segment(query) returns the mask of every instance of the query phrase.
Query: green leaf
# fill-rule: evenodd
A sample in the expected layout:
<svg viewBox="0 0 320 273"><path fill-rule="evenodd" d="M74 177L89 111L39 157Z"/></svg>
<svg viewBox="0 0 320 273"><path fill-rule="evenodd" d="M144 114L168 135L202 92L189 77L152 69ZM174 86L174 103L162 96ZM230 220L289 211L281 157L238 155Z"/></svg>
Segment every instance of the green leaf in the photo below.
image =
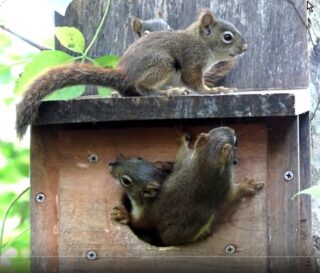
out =
<svg viewBox="0 0 320 273"><path fill-rule="evenodd" d="M10 38L7 34L3 33L0 33L0 52L3 52L4 49L9 47L12 43L11 39Z"/></svg>
<svg viewBox="0 0 320 273"><path fill-rule="evenodd" d="M71 61L74 57L71 56L64 52L56 50L48 50L46 51L42 51L32 57L32 61L26 65L23 73L21 77L17 81L14 89L14 93L18 94L25 90L36 77L43 73L48 69L67 62Z"/></svg>
<svg viewBox="0 0 320 273"><path fill-rule="evenodd" d="M3 142L0 141L0 158L1 156L5 159L0 168L0 179L1 183L13 183L18 181L22 178L28 177L29 173L29 149L23 149L16 147L13 143Z"/></svg>
<svg viewBox="0 0 320 273"><path fill-rule="evenodd" d="M99 86L97 88L98 94L102 97L109 97L111 92L112 92L112 90L108 88Z"/></svg>
<svg viewBox="0 0 320 273"><path fill-rule="evenodd" d="M94 61L103 67L107 67L114 68L118 65L120 58L119 56L115 55L107 55L94 59Z"/></svg>
<svg viewBox="0 0 320 273"><path fill-rule="evenodd" d="M308 194L312 196L310 197L316 198L320 198L320 185L317 185L310 187L299 192L295 194L292 198L293 199L297 196L301 194Z"/></svg>
<svg viewBox="0 0 320 273"><path fill-rule="evenodd" d="M13 97L7 97L9 98L4 98L3 101L6 105L8 105L12 104L15 100L15 98Z"/></svg>
<svg viewBox="0 0 320 273"><path fill-rule="evenodd" d="M46 101L67 100L73 99L82 95L85 91L85 85L78 85L76 86L66 87L58 90L51 94L47 96L42 100Z"/></svg>
<svg viewBox="0 0 320 273"><path fill-rule="evenodd" d="M5 65L1 64L0 65L0 83L3 84L8 84L11 80L12 76L11 74L11 70L10 66Z"/></svg>
<svg viewBox="0 0 320 273"><path fill-rule="evenodd" d="M56 27L55 30L55 34L60 43L65 47L74 52L81 53L83 53L85 49L85 39L82 33L77 29L73 27Z"/></svg>

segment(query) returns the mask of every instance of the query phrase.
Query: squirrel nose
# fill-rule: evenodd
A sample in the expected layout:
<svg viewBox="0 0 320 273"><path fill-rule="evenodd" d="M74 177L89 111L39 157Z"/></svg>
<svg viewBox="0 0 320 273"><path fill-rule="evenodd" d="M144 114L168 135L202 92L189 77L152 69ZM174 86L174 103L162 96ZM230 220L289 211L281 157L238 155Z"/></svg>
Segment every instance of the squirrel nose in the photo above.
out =
<svg viewBox="0 0 320 273"><path fill-rule="evenodd" d="M249 45L245 44L242 46L242 51L245 52L247 50L248 46Z"/></svg>

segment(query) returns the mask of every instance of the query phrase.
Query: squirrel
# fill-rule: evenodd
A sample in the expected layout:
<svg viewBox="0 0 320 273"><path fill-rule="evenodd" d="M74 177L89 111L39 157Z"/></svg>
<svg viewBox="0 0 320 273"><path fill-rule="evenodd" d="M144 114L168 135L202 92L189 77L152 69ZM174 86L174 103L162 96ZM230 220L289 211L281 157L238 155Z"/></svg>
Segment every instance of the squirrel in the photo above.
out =
<svg viewBox="0 0 320 273"><path fill-rule="evenodd" d="M114 207L111 213L111 219L125 225L129 225L132 230L141 238L146 241L152 244L158 244L157 234L153 233L149 230L141 230L141 220L145 214L146 214L151 202L157 197L163 183L163 182L171 172L173 167L173 162L161 161L151 162L139 157L127 158L121 154L115 161L109 163L109 169L110 173L118 182L124 192L122 199L122 204Z"/></svg>
<svg viewBox="0 0 320 273"><path fill-rule="evenodd" d="M133 16L131 20L131 25L133 32L137 34L138 37L141 37L151 32L158 31L174 31L169 25L161 12L158 12L158 16L155 18L147 20L142 20L138 18ZM208 87L214 87L218 86L219 82L234 68L236 64L235 58L230 60L218 62L218 63L214 65L206 72L204 77L205 83Z"/></svg>
<svg viewBox="0 0 320 273"><path fill-rule="evenodd" d="M169 25L167 21L164 18L163 14L159 11L156 18L146 20L142 20L134 16L131 17L131 25L132 29L137 36L141 37L151 32L160 31L173 31L173 30Z"/></svg>
<svg viewBox="0 0 320 273"><path fill-rule="evenodd" d="M16 131L20 139L25 133L27 128L35 119L42 99L55 90L68 86L80 84L89 84L106 86L115 89L123 96L152 96L164 94L171 95L175 93L184 94L186 90L160 90L168 86L184 86L196 93L218 93L226 90L219 88L210 88L205 85L203 79L204 72L215 63L225 60L229 60L246 51L247 45L240 32L231 23L215 18L210 11L204 11L198 19L185 30L173 32L153 32L140 38L131 44L120 59L118 66L114 70L83 63L71 63L52 68L40 76L27 88L21 101L17 106Z"/></svg>
<svg viewBox="0 0 320 273"><path fill-rule="evenodd" d="M233 183L233 165L237 144L237 140L234 131L228 127L218 127L206 133L200 133L195 142L193 149L191 149L183 142L174 163L172 172L163 182L161 188L156 197L152 202L148 204L148 209L138 221L137 226L143 230L153 230L159 238L160 245L165 246L179 245L193 242L205 238L211 234L216 223L234 206L240 202L242 198L252 196L259 190L263 188L264 183L247 178L242 179L240 183ZM138 166L132 165L130 168L134 170Z"/></svg>

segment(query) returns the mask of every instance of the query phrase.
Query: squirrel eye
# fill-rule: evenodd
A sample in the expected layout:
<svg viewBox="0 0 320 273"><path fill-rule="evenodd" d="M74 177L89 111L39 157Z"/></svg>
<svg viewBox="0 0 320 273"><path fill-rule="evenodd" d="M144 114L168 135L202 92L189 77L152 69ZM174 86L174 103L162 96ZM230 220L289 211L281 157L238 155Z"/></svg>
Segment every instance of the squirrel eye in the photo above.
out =
<svg viewBox="0 0 320 273"><path fill-rule="evenodd" d="M233 40L233 33L229 31L225 31L223 34L223 41L228 44L232 42Z"/></svg>
<svg viewBox="0 0 320 273"><path fill-rule="evenodd" d="M132 179L127 175L122 175L124 176L121 176L120 180L121 184L125 187L130 187L132 183Z"/></svg>
<svg viewBox="0 0 320 273"><path fill-rule="evenodd" d="M234 137L234 147L237 147L238 145L238 141L236 137Z"/></svg>

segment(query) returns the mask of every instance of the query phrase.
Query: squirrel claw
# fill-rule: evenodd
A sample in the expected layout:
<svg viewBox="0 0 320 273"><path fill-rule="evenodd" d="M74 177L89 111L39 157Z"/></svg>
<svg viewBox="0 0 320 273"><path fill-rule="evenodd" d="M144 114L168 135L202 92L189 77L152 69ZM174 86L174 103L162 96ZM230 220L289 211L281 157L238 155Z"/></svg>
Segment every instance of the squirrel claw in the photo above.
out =
<svg viewBox="0 0 320 273"><path fill-rule="evenodd" d="M253 196L256 192L257 191L261 190L264 187L265 183L261 182L256 182L255 180L251 178L245 177L245 179L244 177L240 183L241 191L243 196Z"/></svg>
<svg viewBox="0 0 320 273"><path fill-rule="evenodd" d="M166 95L169 97L177 96L186 95L190 94L190 91L188 89L184 88L176 87L178 88L173 88L169 89L166 91Z"/></svg>
<svg viewBox="0 0 320 273"><path fill-rule="evenodd" d="M231 88L220 86L218 87L214 87L210 88L210 92L208 93L217 94L222 93L226 94L236 92L237 90L237 88Z"/></svg>
<svg viewBox="0 0 320 273"><path fill-rule="evenodd" d="M118 93L120 92L114 91L110 93L111 98L119 98L122 96Z"/></svg>
<svg viewBox="0 0 320 273"><path fill-rule="evenodd" d="M126 225L130 222L130 217L128 212L124 206L122 205L121 205L113 208L110 217L111 215L111 220L118 222L121 224Z"/></svg>

